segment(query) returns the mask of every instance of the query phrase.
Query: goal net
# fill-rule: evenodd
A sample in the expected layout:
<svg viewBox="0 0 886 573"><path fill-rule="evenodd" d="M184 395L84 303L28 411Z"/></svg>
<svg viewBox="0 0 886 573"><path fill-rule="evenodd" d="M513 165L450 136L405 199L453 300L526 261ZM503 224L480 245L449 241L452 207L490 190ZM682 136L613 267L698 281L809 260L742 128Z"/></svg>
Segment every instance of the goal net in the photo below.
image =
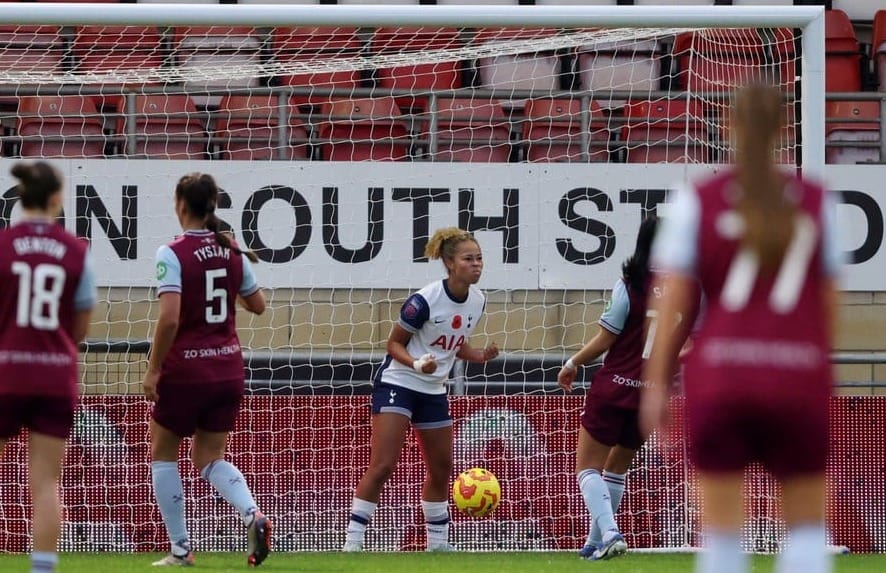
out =
<svg viewBox="0 0 886 573"><path fill-rule="evenodd" d="M450 389L455 429L455 471L478 465L492 470L503 484L503 502L491 518L476 520L454 513L453 541L464 550L577 549L590 525L574 476L574 452L582 394L564 395L555 385L563 359L590 338L643 217L663 211L667 189L682 178L715 170L730 157L729 99L735 87L762 78L783 88L788 103L779 160L815 172L823 162L821 48L820 11L809 9L508 8L507 14L468 6L457 7L215 6L41 6L0 5L0 82L2 227L19 213L9 166L19 158L49 158L68 178L64 225L91 241L100 288L100 303L81 358L83 398L62 481L66 511L63 550L163 550L165 533L152 497L148 433L150 407L139 391L157 307L153 283L153 254L180 231L171 205L178 177L194 170L211 173L223 188L218 213L242 245L258 253L256 272L270 302L265 315L238 317L249 389L229 456L244 472L264 512L275 519L276 551L340 549L354 488L368 461L370 383L401 305L410 292L444 275L441 265L422 256L427 238L440 226L458 226L474 232L484 251L487 307L472 344L498 343L503 356L487 365L456 365ZM699 545L698 496L678 425L674 436L653 438L636 458L618 517L631 548L680 549ZM418 445L410 436L369 531L366 546L373 551L423 548L423 523L419 501L424 472ZM243 550L246 538L234 513L183 460L188 524L197 551ZM13 442L0 462L0 550L27 550L26 463L22 442ZM772 484L756 471L750 477L747 548L773 551L783 539Z"/></svg>

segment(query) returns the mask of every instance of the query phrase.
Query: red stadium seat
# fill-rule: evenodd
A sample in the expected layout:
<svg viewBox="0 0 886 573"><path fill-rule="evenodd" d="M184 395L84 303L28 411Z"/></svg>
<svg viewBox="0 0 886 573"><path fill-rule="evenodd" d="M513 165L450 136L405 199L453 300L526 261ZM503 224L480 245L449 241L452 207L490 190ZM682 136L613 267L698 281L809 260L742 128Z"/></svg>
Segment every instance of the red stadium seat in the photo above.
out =
<svg viewBox="0 0 886 573"><path fill-rule="evenodd" d="M625 103L623 99L606 100L595 94L600 91L657 91L660 87L661 47L656 39L650 40L634 40L601 44L579 49L578 56L579 69L582 89L593 91L598 102L605 107L619 107Z"/></svg>
<svg viewBox="0 0 886 573"><path fill-rule="evenodd" d="M87 96L37 96L20 98L17 119L17 130L21 139L20 154L24 157L100 157L104 156L105 140L103 129L103 119L98 113L92 99Z"/></svg>
<svg viewBox="0 0 886 573"><path fill-rule="evenodd" d="M457 89L461 87L460 61L455 60L441 62L399 66L378 69L376 78L379 86L388 89L408 90L413 91ZM431 49L436 50L450 50L462 47L458 29L422 28L382 28L375 31L371 43L371 53L381 55L401 54L406 58L409 54ZM427 102L425 97L406 96L397 98L398 104L404 108L426 108Z"/></svg>
<svg viewBox="0 0 886 573"><path fill-rule="evenodd" d="M133 69L160 68L163 64L163 51L161 47L161 37L157 28L141 26L86 26L77 28L73 40L73 52L77 72L105 72L118 69Z"/></svg>
<svg viewBox="0 0 886 573"><path fill-rule="evenodd" d="M128 26L85 26L76 29L72 45L76 72L101 74L126 69L141 70L162 68L164 61L164 54L158 29L154 27ZM141 80L135 82L125 81L107 81L96 87L110 94L119 94L122 87L135 84L142 85L159 83L159 79L150 82ZM101 107L110 103L109 99L98 95L95 102Z"/></svg>
<svg viewBox="0 0 886 573"><path fill-rule="evenodd" d="M626 122L622 130L622 138L626 151L626 162L631 163L657 163L696 162L703 163L708 161L708 138L703 118L701 105L694 102L689 104L684 100L661 100L647 101L631 101L625 108Z"/></svg>
<svg viewBox="0 0 886 573"><path fill-rule="evenodd" d="M65 52L64 42L59 33L59 28L55 26L23 26L5 25L0 27L0 69L12 72L36 71L40 72L57 73L62 71ZM0 104L14 108L18 103L17 98L10 96L0 96Z"/></svg>
<svg viewBox="0 0 886 573"><path fill-rule="evenodd" d="M874 17L873 24L871 48L871 57L874 62L874 70L877 76L879 84L879 91L886 91L886 9L877 11Z"/></svg>
<svg viewBox="0 0 886 573"><path fill-rule="evenodd" d="M526 143L526 160L532 162L574 162L581 161L582 152L581 113L581 99L562 99L544 98L542 99L531 99L526 102L524 110L526 120L523 124L523 138ZM605 122L601 122L602 114L599 104L591 100L590 109L588 141L590 145L588 152L588 160L592 162L607 162L609 154L607 147L609 136Z"/></svg>
<svg viewBox="0 0 886 573"><path fill-rule="evenodd" d="M324 119L319 126L321 152L324 159L335 161L392 161L408 159L408 132L405 124L399 119L400 111L393 97L381 97L377 98L351 99L336 100L322 106L321 113Z"/></svg>
<svg viewBox="0 0 886 573"><path fill-rule="evenodd" d="M246 68L258 66L261 62L262 35L259 30L248 27L210 26L206 27L182 27L173 29L173 54L176 64L185 70L200 69L212 75L205 80L188 80L184 85L186 89L204 89L250 87L258 85L258 77L231 79L226 77L226 70L233 68ZM211 95L191 94L196 105L216 105L220 102L221 93Z"/></svg>
<svg viewBox="0 0 886 573"><path fill-rule="evenodd" d="M841 10L826 10L825 15L825 51L826 61L825 76L826 92L844 92L861 91L862 87L861 68L861 55L859 46L853 26L846 13Z"/></svg>
<svg viewBox="0 0 886 573"><path fill-rule="evenodd" d="M797 70L795 62L794 37L792 29L771 29L772 37L764 38L757 29L710 29L698 32L678 34L674 44L673 56L678 65L677 83L680 88L696 93L719 93L730 92L753 81L763 81L789 89L793 86Z"/></svg>
<svg viewBox="0 0 886 573"><path fill-rule="evenodd" d="M117 132L125 135L122 147L124 155L139 157L148 157L172 159L205 159L206 146L204 130L194 103L189 96L181 94L134 95L134 107L130 110L128 103L130 99L124 99L116 107L123 114L119 119ZM131 129L135 135L135 145L133 150L125 134L129 134ZM134 121L134 126L130 126L128 121Z"/></svg>
<svg viewBox="0 0 886 573"><path fill-rule="evenodd" d="M363 41L360 37L356 28L333 28L298 27L294 28L276 28L272 35L272 48L276 63L284 67L296 68L313 61L319 64L326 59L352 58L358 56L363 46ZM329 95L313 94L312 89L334 89L343 92L337 94L338 99L347 95L360 85L360 74L359 70L299 72L293 71L284 71L279 77L281 84L306 89L307 93L295 94L294 101L295 105L310 104L317 105L330 102L333 98Z"/></svg>
<svg viewBox="0 0 886 573"><path fill-rule="evenodd" d="M851 164L881 161L879 146L874 147L852 146L832 146L827 143L844 142L880 142L880 101L831 101L826 103L826 163L845 164Z"/></svg>
<svg viewBox="0 0 886 573"><path fill-rule="evenodd" d="M476 63L481 83L484 88L506 91L511 90L537 90L543 92L558 91L560 87L561 61L554 50L513 55L503 55L481 58ZM558 29L529 29L525 28L501 29L488 28L478 30L472 42L474 44L488 44L545 38L558 34Z"/></svg>
<svg viewBox="0 0 886 573"><path fill-rule="evenodd" d="M508 162L510 155L510 124L500 102L494 100L438 98L437 103L437 149L433 159L438 161L457 162ZM425 115L423 139L430 139L430 111Z"/></svg>
<svg viewBox="0 0 886 573"><path fill-rule="evenodd" d="M217 117L216 131L222 143L222 155L224 159L242 160L307 159L307 133L299 120L293 118L289 123L289 140L297 140L292 146L289 141L283 143L284 153L280 153L281 146L278 138L279 96L268 94L243 96L233 95L224 96L221 100Z"/></svg>

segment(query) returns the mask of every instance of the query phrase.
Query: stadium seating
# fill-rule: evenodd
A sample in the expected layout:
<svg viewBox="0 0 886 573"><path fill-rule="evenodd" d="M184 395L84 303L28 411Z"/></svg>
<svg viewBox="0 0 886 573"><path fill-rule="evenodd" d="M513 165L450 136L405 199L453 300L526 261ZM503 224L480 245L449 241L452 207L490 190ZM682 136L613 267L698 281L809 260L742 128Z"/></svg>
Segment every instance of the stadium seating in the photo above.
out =
<svg viewBox="0 0 886 573"><path fill-rule="evenodd" d="M222 146L221 156L225 159L245 160L298 159L308 159L307 133L298 118L291 118L288 124L288 140L281 143L279 139L279 95L267 95L230 95L222 97L217 115L216 132ZM281 155L280 148L285 149Z"/></svg>
<svg viewBox="0 0 886 573"><path fill-rule="evenodd" d="M106 72L118 69L134 69L157 68L163 66L163 52L161 46L161 35L156 27L112 26L84 26L76 29L73 39L73 53L75 60L75 70L79 72Z"/></svg>
<svg viewBox="0 0 886 573"><path fill-rule="evenodd" d="M97 74L110 73L116 70L135 70L158 69L164 65L164 55L159 31L156 27L84 26L76 29L72 43L75 71L79 73L92 73ZM94 98L99 109L109 104L104 94L118 94L123 86L155 84L161 82L159 77L153 83L141 80L134 82L124 80L103 82L100 86L103 95Z"/></svg>
<svg viewBox="0 0 886 573"><path fill-rule="evenodd" d="M595 92L618 91L652 91L660 89L661 63L662 50L658 41L653 39L635 41L604 43L580 49L578 53L578 62L582 89ZM604 98L600 95L595 95L596 101L605 107L621 107L627 98Z"/></svg>
<svg viewBox="0 0 886 573"><path fill-rule="evenodd" d="M880 103L876 101L832 101L827 103L826 114L828 121L826 125L826 143L847 142L880 142ZM879 147L847 146L836 146L828 145L826 149L826 163L851 164L870 162L877 162L881 160Z"/></svg>
<svg viewBox="0 0 886 573"><path fill-rule="evenodd" d="M425 50L453 50L461 46L458 29L417 28L381 28L374 32L370 46L372 55L402 55L407 63L409 55ZM376 73L377 86L387 89L397 89L415 91L456 89L461 87L461 77L460 62L456 60L442 62L406 65L378 69ZM397 96L398 105L405 109L425 109L427 105L427 97Z"/></svg>
<svg viewBox="0 0 886 573"><path fill-rule="evenodd" d="M625 160L630 163L699 162L706 162L709 158L708 136L703 119L703 107L695 101L688 103L684 100L630 101L625 108L625 124L622 129L621 138L626 153Z"/></svg>
<svg viewBox="0 0 886 573"><path fill-rule="evenodd" d="M676 37L673 48L673 55L678 70L676 78L678 87L697 94L730 92L752 81L764 81L778 85L793 85L796 73L794 50L794 33L789 29L776 29L770 30L774 37L762 38L758 29L711 29L701 32L682 33Z"/></svg>
<svg viewBox="0 0 886 573"><path fill-rule="evenodd" d="M527 100L524 110L523 137L526 144L526 160L532 162L576 162L582 160L581 99L563 99L543 98ZM588 160L594 162L605 162L609 160L608 145L609 134L605 121L601 121L602 113L598 103L592 100L589 107L589 130L586 138L590 146L588 150Z"/></svg>
<svg viewBox="0 0 886 573"><path fill-rule="evenodd" d="M301 72L299 68L310 64L312 60L318 63L328 59L356 57L361 53L363 42L356 28L333 28L298 27L294 28L276 28L272 34L272 46L277 59L275 63L283 67L277 81L282 85L311 89L309 93L296 95L295 100L296 105L329 103L333 97L327 94L313 94L313 89L333 89L343 91L336 97L341 98L360 85L360 73L356 70L334 71L317 71Z"/></svg>
<svg viewBox="0 0 886 573"><path fill-rule="evenodd" d="M104 157L105 143L102 118L98 113L93 100L86 96L70 96L33 96L20 98L17 115L17 130L21 140L19 154L24 157Z"/></svg>
<svg viewBox="0 0 886 573"><path fill-rule="evenodd" d="M886 91L886 9L876 11L873 21L873 25L871 47L871 58L874 63L874 72L878 80L879 91Z"/></svg>
<svg viewBox="0 0 886 573"><path fill-rule="evenodd" d="M62 71L65 53L64 39L60 36L58 27L52 26L22 26L6 25L0 27L0 69L11 72L20 71L34 71L56 73ZM15 108L18 103L17 98L9 96L0 96L0 105L10 108Z"/></svg>
<svg viewBox="0 0 886 573"><path fill-rule="evenodd" d="M177 65L185 70L199 70L207 75L205 81L189 81L184 84L186 89L196 91L190 95L196 105L219 105L220 95L205 95L198 92L210 88L229 88L258 86L257 77L232 80L227 77L229 68L257 67L261 62L261 35L258 30L247 27L209 26L211 27L178 27L173 30L173 56Z"/></svg>
<svg viewBox="0 0 886 573"><path fill-rule="evenodd" d="M460 99L440 98L437 102L437 127L436 131L437 149L432 158L437 161L470 162L508 162L511 152L509 120L500 102L494 100L478 99ZM424 114L422 139L431 139L430 112Z"/></svg>
<svg viewBox="0 0 886 573"><path fill-rule="evenodd" d="M356 99L338 99L321 106L321 121L319 125L319 141L323 159L335 161L364 161L368 160L385 161L405 160L409 158L408 130L400 118L400 111L393 97L379 97Z"/></svg>
<svg viewBox="0 0 886 573"><path fill-rule="evenodd" d="M861 66L861 55L859 46L853 26L846 13L840 10L827 10L825 14L825 53L826 61L825 76L826 92L844 92L861 91L862 87Z"/></svg>
<svg viewBox="0 0 886 573"><path fill-rule="evenodd" d="M132 157L141 157L175 159L205 159L206 141L204 129L194 103L187 94L143 94L134 96L134 107L129 107L129 99L121 98L116 107L121 113L116 131L122 138L120 147L123 154ZM129 133L134 134L135 139L134 146L129 140ZM130 125L129 121L134 121L134 125Z"/></svg>
<svg viewBox="0 0 886 573"><path fill-rule="evenodd" d="M476 64L480 81L484 88L499 90L506 93L511 90L536 90L544 92L560 90L561 59L554 51L546 51L537 53L510 55L499 55L477 59ZM558 31L554 29L482 29L477 31L472 41L474 45L523 41L555 35Z"/></svg>

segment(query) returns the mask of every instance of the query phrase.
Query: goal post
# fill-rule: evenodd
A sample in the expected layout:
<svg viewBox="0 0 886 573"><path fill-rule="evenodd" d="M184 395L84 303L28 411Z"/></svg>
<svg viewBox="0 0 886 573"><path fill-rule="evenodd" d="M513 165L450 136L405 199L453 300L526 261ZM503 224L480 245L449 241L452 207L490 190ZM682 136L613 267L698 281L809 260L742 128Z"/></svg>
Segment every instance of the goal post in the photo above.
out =
<svg viewBox="0 0 886 573"><path fill-rule="evenodd" d="M475 345L496 341L504 354L487 366L457 364L452 383L456 473L474 465L493 470L503 485L503 502L493 517L477 521L455 514L452 540L466 550L575 550L589 526L572 467L581 395L563 396L555 382L560 363L590 337L644 216L662 210L669 187L682 178L718 169L730 158L730 132L725 110L734 87L757 77L774 78L791 102L778 160L819 176L824 166L824 17L822 7L263 5L0 3L1 228L20 213L8 167L20 158L47 158L66 174L65 226L91 241L101 298L81 361L83 399L62 479L67 518L61 547L67 550L161 550L165 539L149 483L148 405L139 388L156 308L152 271L155 249L180 232L170 203L177 178L193 170L211 173L223 189L217 212L242 245L259 255L256 272L270 303L263 317L238 316L250 387L230 450L266 514L274 517L277 551L340 549L354 487L369 458L368 390L400 306L410 292L443 275L442 266L423 257L423 247L434 228L456 225L474 232L484 251L487 310L474 335ZM679 433L669 438L655 436L638 456L618 518L632 548L682 550L699 544L698 496ZM423 535L419 498L423 474L420 449L411 436L366 539L369 550L420 549ZM188 522L197 551L242 550L246 544L236 514L183 462ZM27 482L23 444L14 441L0 464L0 551L24 551L28 545L26 513L6 501ZM783 539L772 482L753 472L747 549L775 550Z"/></svg>

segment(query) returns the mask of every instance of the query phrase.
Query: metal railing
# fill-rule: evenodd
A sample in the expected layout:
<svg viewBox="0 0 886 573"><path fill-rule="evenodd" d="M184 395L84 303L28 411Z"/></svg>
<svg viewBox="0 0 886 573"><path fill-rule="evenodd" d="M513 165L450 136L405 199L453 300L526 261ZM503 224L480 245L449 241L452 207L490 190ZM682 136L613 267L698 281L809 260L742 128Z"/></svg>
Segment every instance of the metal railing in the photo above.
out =
<svg viewBox="0 0 886 573"><path fill-rule="evenodd" d="M291 104L293 97L317 102L345 98L396 97L427 101L427 108L418 113L410 111L385 119L400 121L409 126L424 125L418 132L398 139L427 151L420 157L433 161L439 149L439 100L461 98L502 103L507 113L502 119L514 126L530 119L510 111L520 109L524 100L544 98L579 100L579 162L588 162L594 149L608 144L590 137L594 126L606 122L605 130L616 135L609 147L627 144L616 136L624 126L636 121L643 123L668 122L668 118L627 118L616 113L597 118L592 117L591 101L638 101L637 92L614 90L609 91L567 90L504 90L469 88L446 90L417 90L366 88L344 89L285 86L225 88L175 85L141 86L136 90L122 86L60 85L0 85L0 97L15 97L61 95L120 97L126 100L124 109L98 114L112 126L125 125L125 132L98 136L74 136L79 140L93 140L97 138L119 147L118 154L106 157L140 157L137 153L138 144L151 137L137 132L138 121L147 117L135 111L135 99L138 94L185 95L201 97L220 97L226 95L274 95L277 99L275 126L275 160L290 160L289 149L293 146L324 143L315 136L306 138L292 137L293 119L313 135L321 122L342 118L321 116L317 111L306 112ZM211 130L217 118L232 117L229 110L205 108L196 111L196 117L208 134L204 137L189 135L166 135L164 141L202 143L211 154L213 145L225 143ZM886 156L886 122L879 121L879 140L827 142L828 147L878 148L881 164ZM880 118L886 118L886 92L828 93L827 101L880 101ZM692 145L710 148L709 158L714 164L726 159L717 150L722 146L724 134L712 132L704 139L698 139ZM654 91L643 94L642 100L687 100L690 94L684 91ZM59 141L68 136L24 136L9 133L3 141L17 145L27 138L36 141ZM522 145L528 142L520 135L516 139L483 141L483 144ZM872 123L870 118L830 118L829 123ZM695 94L691 97L713 101L727 97L724 93ZM166 118L195 117L195 113L172 112L161 115ZM250 142L248 136L223 140L239 143ZM669 142L648 142L649 147L667 146ZM673 118L685 122L688 130L689 118ZM713 116L698 119L717 119ZM16 112L7 112L13 118Z"/></svg>

